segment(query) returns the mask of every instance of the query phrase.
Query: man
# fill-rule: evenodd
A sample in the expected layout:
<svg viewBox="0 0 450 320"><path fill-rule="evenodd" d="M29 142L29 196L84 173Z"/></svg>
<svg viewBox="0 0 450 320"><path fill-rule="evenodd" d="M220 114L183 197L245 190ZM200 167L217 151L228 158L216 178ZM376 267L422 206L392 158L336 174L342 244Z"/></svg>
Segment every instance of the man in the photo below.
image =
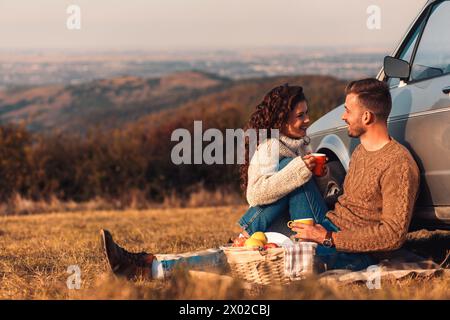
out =
<svg viewBox="0 0 450 320"><path fill-rule="evenodd" d="M345 111L342 118L348 125L348 133L351 137L360 138L361 144L354 150L344 185L344 194L339 197L334 210L327 212L327 207L320 195L311 198L320 201L315 206L318 210L315 215L316 225L296 224L292 230L299 232L298 239L320 243L316 253L330 269L343 268L358 270L365 268L374 262L370 253L390 251L400 248L404 242L409 226L419 185L419 170L413 158L406 148L389 136L387 122L392 106L391 95L386 84L376 79L365 79L349 83L346 89ZM181 260L191 267L208 264L216 266L223 264L223 256L219 250L213 250L172 258L154 259L153 254L142 253L136 254L130 253L116 244L108 231L102 230L103 244L108 261L115 274L130 277L140 274L149 275L153 278L166 276Z"/></svg>
<svg viewBox="0 0 450 320"><path fill-rule="evenodd" d="M352 82L346 88L345 110L342 119L347 123L349 137L360 138L361 143L355 150L352 155L348 172L344 182L344 194L339 197L334 210L326 213L326 218L339 228L338 232L327 231L322 225L318 224L314 226L298 225L292 230L300 232L300 239L334 246L338 252L371 252L390 251L400 248L404 242L410 224L419 184L419 170L413 158L407 149L388 135L387 121L392 105L391 97L388 86L384 82L374 79L365 79Z"/></svg>

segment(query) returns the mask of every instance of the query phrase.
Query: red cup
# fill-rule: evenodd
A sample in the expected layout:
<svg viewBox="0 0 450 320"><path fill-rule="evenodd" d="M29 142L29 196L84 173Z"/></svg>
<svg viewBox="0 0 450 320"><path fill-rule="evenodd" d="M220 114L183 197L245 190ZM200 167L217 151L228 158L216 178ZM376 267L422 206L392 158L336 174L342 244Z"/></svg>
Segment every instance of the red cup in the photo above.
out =
<svg viewBox="0 0 450 320"><path fill-rule="evenodd" d="M311 156L314 156L316 165L313 171L314 175L318 177L323 177L325 174L325 165L327 160L326 159L326 154L316 153L312 153Z"/></svg>

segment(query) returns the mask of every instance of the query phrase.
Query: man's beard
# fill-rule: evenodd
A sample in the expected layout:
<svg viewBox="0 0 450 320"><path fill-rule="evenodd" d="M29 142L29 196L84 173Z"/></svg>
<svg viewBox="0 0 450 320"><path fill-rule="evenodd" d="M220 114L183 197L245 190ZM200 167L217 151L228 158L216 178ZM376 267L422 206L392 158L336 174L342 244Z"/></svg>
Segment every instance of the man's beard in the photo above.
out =
<svg viewBox="0 0 450 320"><path fill-rule="evenodd" d="M358 138L366 132L366 130L361 126L356 126L352 128L352 131L350 131L350 125L348 128L348 136L354 138Z"/></svg>

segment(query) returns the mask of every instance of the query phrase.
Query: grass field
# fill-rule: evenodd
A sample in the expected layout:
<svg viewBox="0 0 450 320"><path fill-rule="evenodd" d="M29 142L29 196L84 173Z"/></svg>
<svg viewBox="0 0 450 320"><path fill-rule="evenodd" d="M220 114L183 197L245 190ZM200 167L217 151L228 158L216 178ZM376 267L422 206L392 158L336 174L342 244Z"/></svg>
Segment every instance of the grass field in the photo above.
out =
<svg viewBox="0 0 450 320"><path fill-rule="evenodd" d="M260 288L248 290L239 281L231 282L217 280L199 281L182 272L169 281L151 281L142 279L132 282L114 278L108 272L103 254L100 248L99 229L105 228L110 230L118 243L133 251L143 250L155 253L173 253L215 247L224 244L229 238L239 232L236 222L245 210L245 206L177 209L160 209L140 211L107 211L47 214L23 216L0 217L0 299L181 299L245 299L260 298L279 299L450 299L450 279L446 277L419 278L409 277L400 281L384 279L380 290L370 290L364 285L326 285L313 279L281 288ZM69 275L66 270L71 264L80 266L82 283L80 290L68 289L66 282Z"/></svg>

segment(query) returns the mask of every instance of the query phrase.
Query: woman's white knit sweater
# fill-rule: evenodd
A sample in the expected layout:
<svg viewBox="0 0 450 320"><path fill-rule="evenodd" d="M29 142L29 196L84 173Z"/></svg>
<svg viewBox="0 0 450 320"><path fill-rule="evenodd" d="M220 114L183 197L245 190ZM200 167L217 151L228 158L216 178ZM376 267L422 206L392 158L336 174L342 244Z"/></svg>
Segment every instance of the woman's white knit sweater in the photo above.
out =
<svg viewBox="0 0 450 320"><path fill-rule="evenodd" d="M281 134L278 138L271 138L266 140L259 145L251 159L248 171L248 183L246 193L247 201L251 207L268 204L275 202L288 194L292 191L306 183L312 177L312 173L307 167L302 157L310 152L310 148L304 144L303 139L293 139ZM293 160L281 170L279 170L279 164L282 159L290 156Z"/></svg>

